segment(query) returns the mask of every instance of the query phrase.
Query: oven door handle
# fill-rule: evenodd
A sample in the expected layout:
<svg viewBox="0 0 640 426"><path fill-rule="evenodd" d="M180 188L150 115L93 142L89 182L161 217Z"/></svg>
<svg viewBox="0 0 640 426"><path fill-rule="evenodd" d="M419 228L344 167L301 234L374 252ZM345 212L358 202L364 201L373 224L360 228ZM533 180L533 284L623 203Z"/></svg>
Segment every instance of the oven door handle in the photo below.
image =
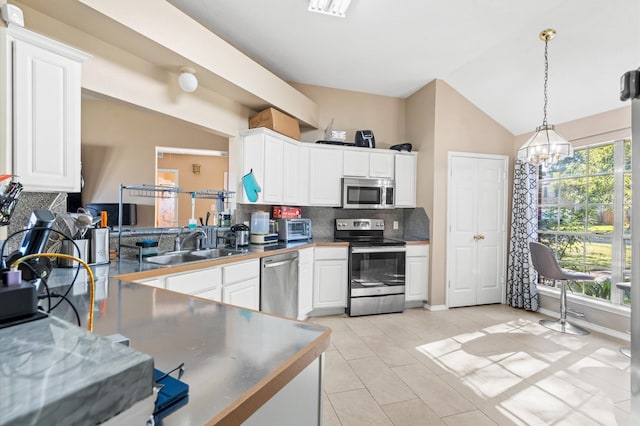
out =
<svg viewBox="0 0 640 426"><path fill-rule="evenodd" d="M406 248L403 246L377 246L373 247L352 247L351 252L356 254L361 253L376 253L399 252L406 252Z"/></svg>

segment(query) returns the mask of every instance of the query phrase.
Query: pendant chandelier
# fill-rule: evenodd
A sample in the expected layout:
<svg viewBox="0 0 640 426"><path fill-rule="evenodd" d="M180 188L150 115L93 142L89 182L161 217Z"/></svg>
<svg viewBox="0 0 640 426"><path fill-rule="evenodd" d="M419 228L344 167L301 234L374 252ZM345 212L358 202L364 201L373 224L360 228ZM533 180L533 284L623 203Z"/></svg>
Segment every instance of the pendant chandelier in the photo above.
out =
<svg viewBox="0 0 640 426"><path fill-rule="evenodd" d="M544 56L545 60L544 79L544 113L542 125L536 128L535 134L522 145L518 151L517 160L530 163L537 166L543 164L551 164L556 163L566 157L573 157L573 148L569 141L556 133L553 125L547 124L547 110L548 98L547 94L548 74L548 42L555 37L556 31L552 29L546 29L540 33L540 39L545 42L545 47Z"/></svg>

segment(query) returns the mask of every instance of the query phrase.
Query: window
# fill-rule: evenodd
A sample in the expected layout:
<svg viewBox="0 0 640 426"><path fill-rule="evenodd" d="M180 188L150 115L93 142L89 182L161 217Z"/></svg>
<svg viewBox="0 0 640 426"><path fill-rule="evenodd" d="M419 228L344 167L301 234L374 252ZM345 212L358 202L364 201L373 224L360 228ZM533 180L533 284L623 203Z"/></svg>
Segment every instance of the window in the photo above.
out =
<svg viewBox="0 0 640 426"><path fill-rule="evenodd" d="M596 277L594 282L572 282L568 284L574 293L630 306L630 294L617 289L615 283L631 280L631 143L628 139L614 142L577 149L574 157L549 166L541 166L539 178L539 208L538 213L539 241L553 249L563 268L586 272Z"/></svg>

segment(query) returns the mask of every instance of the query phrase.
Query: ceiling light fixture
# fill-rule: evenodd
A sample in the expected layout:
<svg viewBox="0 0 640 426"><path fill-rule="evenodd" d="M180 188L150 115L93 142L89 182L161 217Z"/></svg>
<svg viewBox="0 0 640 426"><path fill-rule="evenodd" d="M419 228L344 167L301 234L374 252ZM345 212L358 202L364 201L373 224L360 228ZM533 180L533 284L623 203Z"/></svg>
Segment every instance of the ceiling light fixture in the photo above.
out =
<svg viewBox="0 0 640 426"><path fill-rule="evenodd" d="M544 82L544 115L542 125L536 128L535 134L522 145L518 151L517 158L519 161L528 162L537 166L544 163L549 164L555 163L566 157L573 157L573 148L569 141L556 133L553 125L547 124L547 110L548 98L547 94L548 72L548 42L555 37L556 31L552 29L546 29L540 33L540 39L545 42L545 51L544 55L545 59Z"/></svg>
<svg viewBox="0 0 640 426"><path fill-rule="evenodd" d="M339 17L346 18L346 11L350 4L351 0L310 0L309 3L308 11Z"/></svg>
<svg viewBox="0 0 640 426"><path fill-rule="evenodd" d="M178 79L178 83L181 89L185 92L190 93L196 90L198 86L198 81L195 75L196 72L194 68L186 67L181 67L180 70L181 73Z"/></svg>

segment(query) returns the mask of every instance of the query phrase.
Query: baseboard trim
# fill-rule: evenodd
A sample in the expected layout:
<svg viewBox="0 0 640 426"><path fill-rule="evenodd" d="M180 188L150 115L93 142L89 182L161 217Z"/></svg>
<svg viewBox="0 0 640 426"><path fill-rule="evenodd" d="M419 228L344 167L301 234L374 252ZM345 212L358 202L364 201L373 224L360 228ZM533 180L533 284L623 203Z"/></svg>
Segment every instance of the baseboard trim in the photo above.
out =
<svg viewBox="0 0 640 426"><path fill-rule="evenodd" d="M582 327L587 329L614 337L625 341L630 342L630 334L625 333L588 322L574 317L568 316L568 321ZM559 313L545 308L539 308L537 312L548 316L554 318L559 319L560 317Z"/></svg>
<svg viewBox="0 0 640 426"><path fill-rule="evenodd" d="M445 305L431 305L427 303L425 303L424 306L425 309L431 311L443 311L448 310L448 307Z"/></svg>

